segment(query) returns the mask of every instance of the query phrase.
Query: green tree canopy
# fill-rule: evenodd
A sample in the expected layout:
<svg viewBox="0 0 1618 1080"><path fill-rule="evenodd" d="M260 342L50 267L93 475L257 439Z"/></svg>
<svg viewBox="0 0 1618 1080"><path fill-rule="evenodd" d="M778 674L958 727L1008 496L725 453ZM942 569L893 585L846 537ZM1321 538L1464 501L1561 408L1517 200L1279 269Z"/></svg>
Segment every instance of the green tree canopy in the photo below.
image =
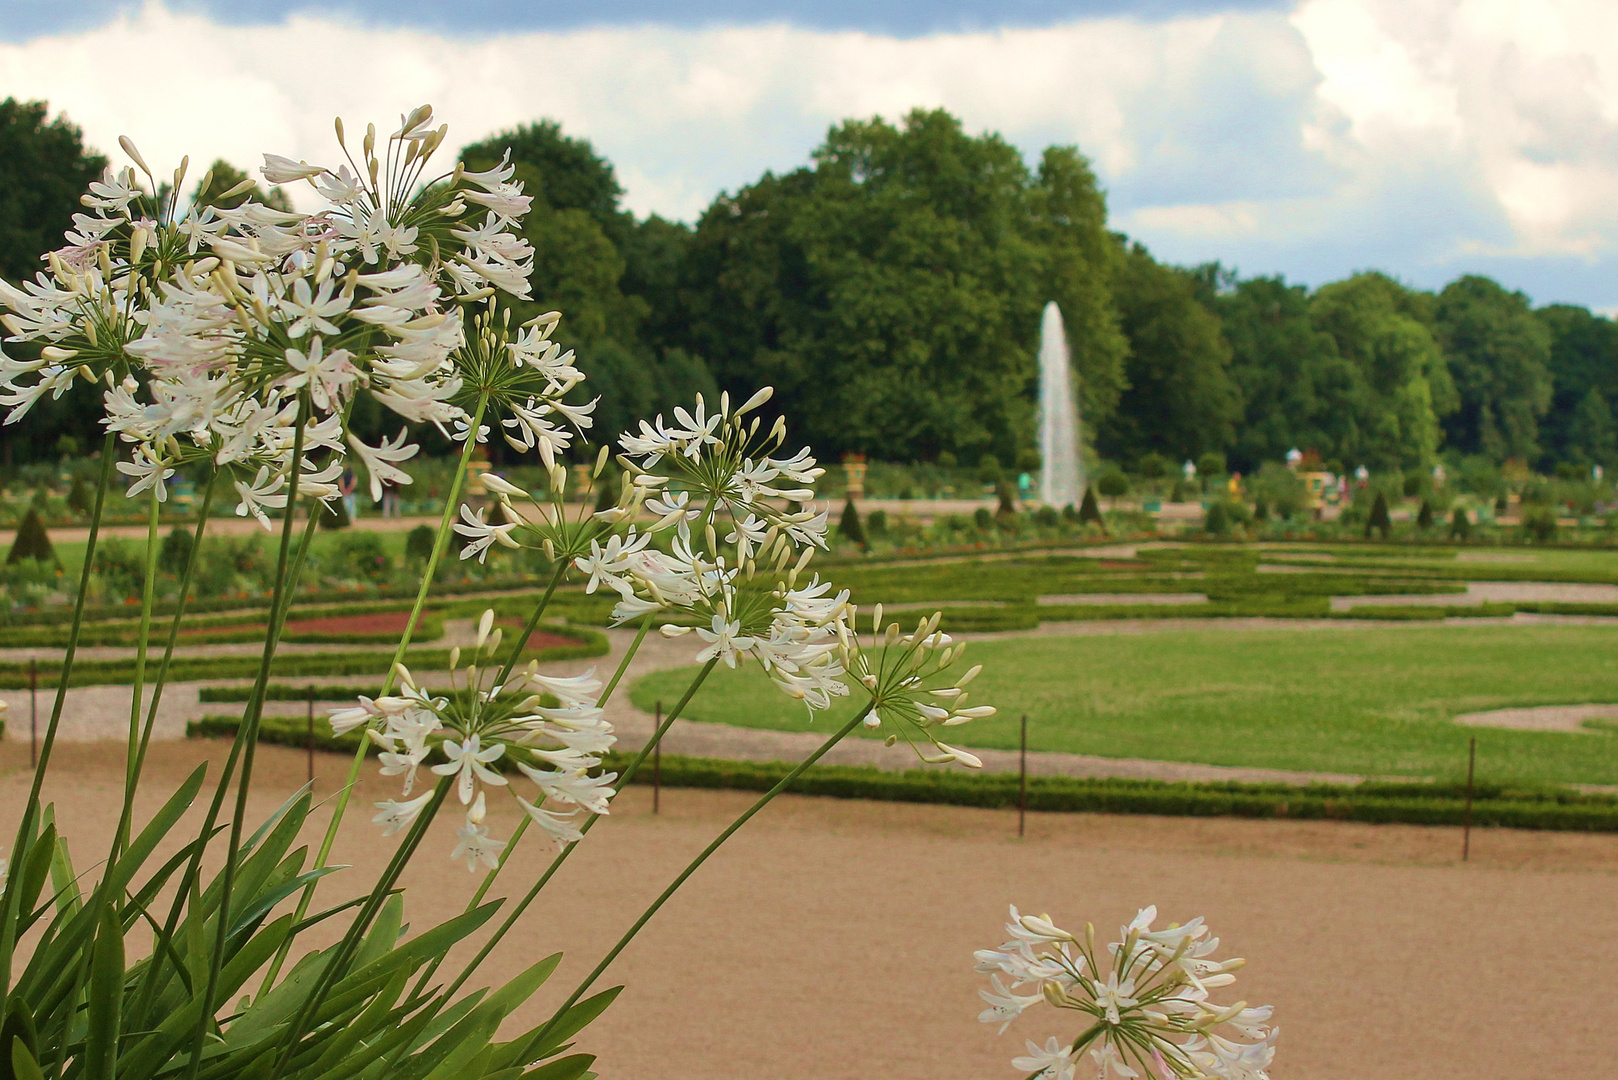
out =
<svg viewBox="0 0 1618 1080"><path fill-rule="evenodd" d="M1549 366L1552 383L1551 406L1540 422L1541 441L1556 458L1576 459L1580 454L1571 450L1573 417L1592 390L1598 391L1610 410L1618 399L1618 323L1574 305L1551 305L1536 310L1535 315L1550 333L1550 353Z"/></svg>
<svg viewBox="0 0 1618 1080"><path fill-rule="evenodd" d="M1119 246L1113 292L1129 351L1125 367L1126 386L1116 409L1097 435L1098 449L1109 456L1133 459L1154 449L1178 458L1193 458L1202 452L1225 450L1232 442L1242 405L1230 373L1231 348L1221 332L1220 319L1199 300L1196 280L1186 271L1156 262L1143 246L1137 243Z"/></svg>
<svg viewBox="0 0 1618 1080"><path fill-rule="evenodd" d="M1311 300L1311 317L1316 327L1330 336L1339 356L1348 362L1332 371L1347 383L1333 388L1331 408L1344 410L1338 423L1341 433L1334 456L1376 468L1423 468L1431 462L1443 437L1438 418L1454 410L1457 397L1440 349L1427 323L1430 296L1411 290L1381 273L1362 273L1319 289Z"/></svg>
<svg viewBox="0 0 1618 1080"><path fill-rule="evenodd" d="M1534 317L1526 295L1506 290L1488 278L1472 275L1453 281L1439 294L1434 310L1434 328L1445 352L1459 396L1460 407L1445 421L1451 445L1464 453L1482 453L1497 461L1514 458L1533 463L1540 455L1539 420L1551 403L1553 385L1550 368L1551 336L1544 322Z"/></svg>
<svg viewBox="0 0 1618 1080"><path fill-rule="evenodd" d="M1249 473L1265 462L1280 462L1290 448L1312 449L1326 458L1345 456L1345 447L1357 447L1357 414L1361 406L1353 398L1362 387L1354 366L1338 354L1334 339L1312 322L1309 290L1278 277L1257 277L1239 281L1214 301L1232 352L1231 373L1244 401L1244 414L1237 426L1232 458Z"/></svg>
<svg viewBox="0 0 1618 1080"><path fill-rule="evenodd" d="M63 245L63 237L80 205L79 200L89 183L106 168L106 158L84 148L81 130L61 116L47 121L48 106L43 102L19 102L11 97L0 102L0 275L12 281L32 277L40 268L40 256Z"/></svg>
<svg viewBox="0 0 1618 1080"><path fill-rule="evenodd" d="M707 357L721 384L739 394L773 383L800 436L825 452L862 451L889 458L931 458L943 450L974 459L988 452L1008 461L1032 443L1040 308L1052 298L1062 307L1087 416L1110 415L1121 386L1125 343L1112 312L1104 201L1087 164L1072 148L1047 149L1037 171L1030 170L1015 149L996 135L969 136L948 112L917 110L896 127L882 120L851 121L832 129L809 166L780 177L771 174L710 206L696 228L682 289L690 351Z"/></svg>

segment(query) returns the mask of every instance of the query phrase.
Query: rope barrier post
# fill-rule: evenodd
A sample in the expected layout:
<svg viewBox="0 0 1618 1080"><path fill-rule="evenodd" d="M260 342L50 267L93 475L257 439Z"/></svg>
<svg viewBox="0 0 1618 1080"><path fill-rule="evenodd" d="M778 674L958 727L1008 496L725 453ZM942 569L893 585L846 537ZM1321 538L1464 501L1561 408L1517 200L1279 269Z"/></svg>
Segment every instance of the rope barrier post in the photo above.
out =
<svg viewBox="0 0 1618 1080"><path fill-rule="evenodd" d="M1022 714L1021 719L1019 792L1019 824L1018 833L1019 837L1024 837L1026 828L1027 790L1027 741L1028 719L1026 714Z"/></svg>
<svg viewBox="0 0 1618 1080"><path fill-rule="evenodd" d="M1463 862L1469 860L1470 842L1470 833L1472 825L1472 810L1474 791L1474 783L1476 748L1476 737L1472 736L1469 743L1469 754L1464 826L1463 835Z"/></svg>
<svg viewBox="0 0 1618 1080"><path fill-rule="evenodd" d="M37 659L30 658L29 665L30 697L30 769L37 768Z"/></svg>
<svg viewBox="0 0 1618 1080"><path fill-rule="evenodd" d="M307 695L306 740L307 778L311 784L314 778L314 716L315 688L313 684L308 686Z"/></svg>

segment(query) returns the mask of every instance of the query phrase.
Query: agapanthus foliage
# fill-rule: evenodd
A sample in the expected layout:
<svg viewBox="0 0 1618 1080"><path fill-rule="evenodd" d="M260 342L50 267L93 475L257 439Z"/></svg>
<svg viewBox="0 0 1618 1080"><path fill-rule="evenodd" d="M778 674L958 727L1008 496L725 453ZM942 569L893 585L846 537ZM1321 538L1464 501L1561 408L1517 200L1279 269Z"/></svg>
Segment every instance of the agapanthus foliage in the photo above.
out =
<svg viewBox="0 0 1618 1080"><path fill-rule="evenodd" d="M1120 939L1098 950L1092 925L1081 938L1055 925L1048 916L1021 915L1013 905L1007 925L1008 940L998 948L976 952L977 972L991 976L991 988L980 992L988 1006L979 1019L1005 1028L1026 1010L1042 1003L1079 1014L1083 1028L1071 1039L1048 1038L1043 1045L1028 1039L1026 1055L1013 1059L1012 1065L1036 1080L1073 1080L1088 1062L1089 1073L1102 1079L1147 1077L1164 1080L1212 1077L1224 1080L1266 1080L1279 1029L1271 1026L1272 1007L1213 1003L1210 992L1232 984L1243 959L1214 959L1219 944L1201 918L1155 930L1156 907L1143 908L1120 932Z"/></svg>

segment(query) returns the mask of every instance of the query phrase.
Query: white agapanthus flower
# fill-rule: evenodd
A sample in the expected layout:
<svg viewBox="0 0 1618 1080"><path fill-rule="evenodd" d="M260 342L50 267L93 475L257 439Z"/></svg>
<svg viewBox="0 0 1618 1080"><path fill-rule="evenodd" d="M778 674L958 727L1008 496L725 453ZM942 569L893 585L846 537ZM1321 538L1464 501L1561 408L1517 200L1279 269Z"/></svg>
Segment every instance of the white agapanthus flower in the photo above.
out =
<svg viewBox="0 0 1618 1080"><path fill-rule="evenodd" d="M1273 1009L1239 1002L1225 1007L1210 1001L1210 991L1232 984L1242 959L1214 960L1218 943L1200 918L1155 930L1156 907L1145 908L1120 931L1120 940L1097 950L1093 926L1087 926L1083 939L1055 925L1048 916L1023 915L1013 905L1006 928L1010 939L997 948L975 953L977 972L990 976L990 988L979 991L987 1006L978 1018L1004 1030L1025 1011L1043 1003L1084 1014L1088 1024L1069 1042L1050 1037L1043 1047L1029 1039L1027 1054L1012 1060L1013 1067L1044 1080L1072 1080L1087 1057L1090 1074L1104 1080L1119 1078L1266 1080L1279 1030L1270 1025Z"/></svg>
<svg viewBox="0 0 1618 1080"><path fill-rule="evenodd" d="M402 779L401 798L377 803L375 821L388 834L409 826L431 797L413 794L422 770L451 784L450 798L464 809L465 820L452 858L466 862L469 870L496 865L505 842L492 837L484 823L489 789L510 789L520 807L538 827L561 846L578 839L584 816L608 814L616 773L599 773L602 757L617 740L598 703L602 685L592 672L570 678L541 675L535 662L500 685L487 685L502 638L491 609L482 616L469 664L459 668L460 649L452 650L449 689L440 692L423 688L403 665L398 666L399 693L378 699L360 698L355 706L333 712L329 719L336 734L359 730L380 747L380 773ZM530 800L515 793L507 765L535 786Z"/></svg>

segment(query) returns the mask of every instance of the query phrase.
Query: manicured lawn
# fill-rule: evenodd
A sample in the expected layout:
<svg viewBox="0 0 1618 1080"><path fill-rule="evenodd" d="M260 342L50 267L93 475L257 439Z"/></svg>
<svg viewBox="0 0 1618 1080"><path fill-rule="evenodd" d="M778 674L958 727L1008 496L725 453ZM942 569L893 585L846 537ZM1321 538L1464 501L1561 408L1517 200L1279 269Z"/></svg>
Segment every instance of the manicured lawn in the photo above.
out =
<svg viewBox="0 0 1618 1080"><path fill-rule="evenodd" d="M1618 734L1602 730L1581 734L1464 728L1448 722L1458 713L1513 706L1618 701L1618 627L1520 625L1255 632L1203 631L1095 636L1005 638L974 643L967 654L985 667L973 688L972 703L997 705L1001 715L953 731L964 746L1015 748L1019 714L1029 714L1031 748L1099 755L1345 773L1452 778L1464 772L1468 736L1478 735L1479 776L1501 782L1618 784ZM720 667L686 712L695 720L794 730L830 730L852 706L842 701L810 727L802 706L783 697L754 669L732 673ZM641 708L677 700L695 668L649 674L631 689Z"/></svg>

